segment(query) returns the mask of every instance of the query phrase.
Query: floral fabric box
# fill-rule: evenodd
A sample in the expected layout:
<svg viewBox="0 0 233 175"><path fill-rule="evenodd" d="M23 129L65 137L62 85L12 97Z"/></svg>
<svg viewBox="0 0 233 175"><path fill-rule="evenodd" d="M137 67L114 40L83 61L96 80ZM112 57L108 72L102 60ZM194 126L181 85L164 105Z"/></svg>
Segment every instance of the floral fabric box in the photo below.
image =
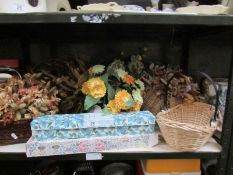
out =
<svg viewBox="0 0 233 175"><path fill-rule="evenodd" d="M51 141L37 141L33 138L32 138L27 142L26 147L26 151L27 157L33 157L48 156L61 155L72 154L92 152L114 151L132 148L144 148L151 147L157 144L158 144L158 135L157 133L153 133L151 134L137 135L131 136L127 136L105 137L88 138L80 139L71 139Z"/></svg>
<svg viewBox="0 0 233 175"><path fill-rule="evenodd" d="M134 135L155 133L155 116L148 111L141 111L137 112L124 113L113 115L109 115L105 116L101 113L90 113L76 114L56 115L50 116L48 115L40 117L32 121L31 126L32 131L32 135L35 140L57 140L66 139L89 138L93 137L116 136Z"/></svg>

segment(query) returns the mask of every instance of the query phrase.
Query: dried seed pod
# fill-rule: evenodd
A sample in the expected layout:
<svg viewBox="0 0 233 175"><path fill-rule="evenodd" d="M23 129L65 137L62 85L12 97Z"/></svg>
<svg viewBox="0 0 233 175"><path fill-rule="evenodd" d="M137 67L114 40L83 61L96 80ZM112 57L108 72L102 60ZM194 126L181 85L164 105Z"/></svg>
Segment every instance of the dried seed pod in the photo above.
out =
<svg viewBox="0 0 233 175"><path fill-rule="evenodd" d="M20 113L23 115L28 111L25 109L20 109Z"/></svg>
<svg viewBox="0 0 233 175"><path fill-rule="evenodd" d="M15 114L11 111L6 112L5 114L3 114L2 118L3 116L3 120L5 124L11 124L14 120L14 116Z"/></svg>
<svg viewBox="0 0 233 175"><path fill-rule="evenodd" d="M47 112L48 110L48 108L46 107L41 107L38 109L42 112Z"/></svg>
<svg viewBox="0 0 233 175"><path fill-rule="evenodd" d="M27 106L26 103L22 103L19 105L19 109L22 109L26 107Z"/></svg>
<svg viewBox="0 0 233 175"><path fill-rule="evenodd" d="M21 120L22 118L22 116L20 112L16 112L15 117L16 120Z"/></svg>
<svg viewBox="0 0 233 175"><path fill-rule="evenodd" d="M10 105L13 110L17 110L18 109L18 105L15 103L11 103Z"/></svg>

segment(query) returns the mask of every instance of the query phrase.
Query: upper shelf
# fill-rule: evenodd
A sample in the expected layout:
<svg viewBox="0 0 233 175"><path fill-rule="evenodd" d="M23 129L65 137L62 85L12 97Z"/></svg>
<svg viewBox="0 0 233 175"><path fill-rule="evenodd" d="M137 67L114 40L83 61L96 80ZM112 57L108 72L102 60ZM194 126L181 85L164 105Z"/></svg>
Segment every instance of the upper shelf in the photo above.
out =
<svg viewBox="0 0 233 175"><path fill-rule="evenodd" d="M233 15L206 15L184 14L174 14L154 13L150 12L144 13L112 12L111 13L101 12L81 12L83 13L77 12L60 12L58 13L37 13L15 14L0 14L0 24L17 24L40 23L104 23L127 24L161 24L184 25L195 25L218 26L233 26Z"/></svg>

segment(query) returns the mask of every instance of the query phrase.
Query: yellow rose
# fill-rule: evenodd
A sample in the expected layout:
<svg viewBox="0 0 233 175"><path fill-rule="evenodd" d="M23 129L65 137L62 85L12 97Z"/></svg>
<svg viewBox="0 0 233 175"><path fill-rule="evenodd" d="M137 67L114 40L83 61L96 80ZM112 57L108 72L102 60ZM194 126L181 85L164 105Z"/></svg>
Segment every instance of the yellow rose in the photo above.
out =
<svg viewBox="0 0 233 175"><path fill-rule="evenodd" d="M89 91L90 93L88 82L84 82L82 86L82 89L81 90L83 94L88 95L89 95Z"/></svg>
<svg viewBox="0 0 233 175"><path fill-rule="evenodd" d="M115 100L118 105L121 109L126 110L130 109L131 108L125 105L127 101L128 102L130 99L131 98L133 97L125 90L120 90L122 91L117 92L115 96Z"/></svg>
<svg viewBox="0 0 233 175"><path fill-rule="evenodd" d="M108 110L112 113L115 114L120 112L121 110L119 106L118 105L115 100L113 100L109 101L109 103L107 105Z"/></svg>
<svg viewBox="0 0 233 175"><path fill-rule="evenodd" d="M97 78L93 78L87 81L89 90L89 95L90 95L95 98L100 98L105 96L106 92L106 87L104 81L102 80L98 77Z"/></svg>

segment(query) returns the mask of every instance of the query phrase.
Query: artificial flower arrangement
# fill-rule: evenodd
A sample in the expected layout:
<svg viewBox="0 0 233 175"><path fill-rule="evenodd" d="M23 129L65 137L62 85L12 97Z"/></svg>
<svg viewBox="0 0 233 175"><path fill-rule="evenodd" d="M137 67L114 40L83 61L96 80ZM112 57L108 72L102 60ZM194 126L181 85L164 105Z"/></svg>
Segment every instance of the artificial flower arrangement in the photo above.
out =
<svg viewBox="0 0 233 175"><path fill-rule="evenodd" d="M89 77L87 81L83 83L81 91L86 95L84 103L84 109L88 111L92 109L95 105L99 105L102 107L104 114L114 114L126 111L139 111L141 108L143 102L142 93L144 89L144 84L140 79L136 79L123 69L121 68L115 68L117 69L111 68L106 70L104 65L96 65L88 69Z"/></svg>

